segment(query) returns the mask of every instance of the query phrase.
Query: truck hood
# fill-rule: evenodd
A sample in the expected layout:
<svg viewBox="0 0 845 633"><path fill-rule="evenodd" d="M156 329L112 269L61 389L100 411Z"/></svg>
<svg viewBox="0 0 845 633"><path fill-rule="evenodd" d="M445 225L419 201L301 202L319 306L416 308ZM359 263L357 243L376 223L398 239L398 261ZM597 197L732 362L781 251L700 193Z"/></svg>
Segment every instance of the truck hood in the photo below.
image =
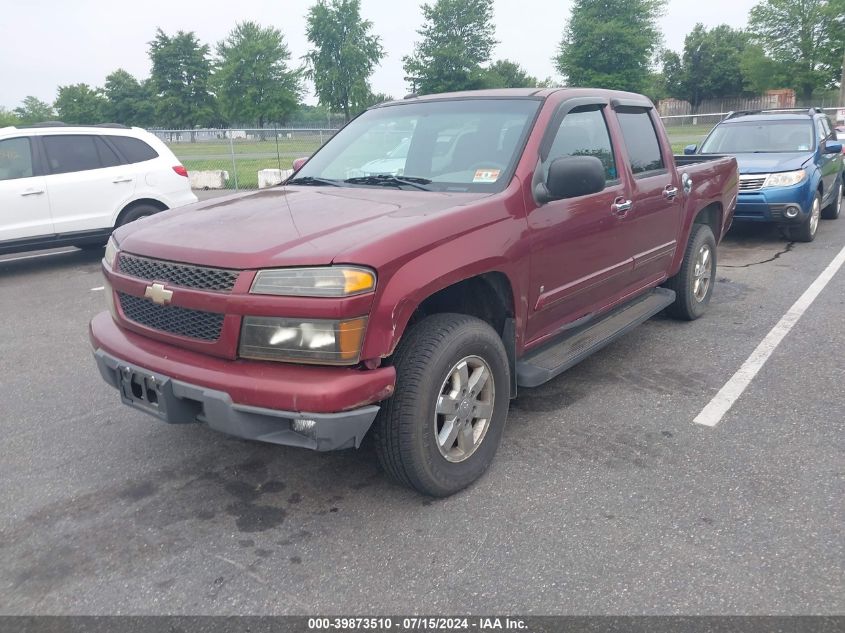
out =
<svg viewBox="0 0 845 633"><path fill-rule="evenodd" d="M331 264L338 254L359 243L364 235L368 241L408 229L409 225L426 222L433 215L439 216L490 194L410 191L388 188L364 188L302 187L291 186L274 188L209 200L166 211L121 227L114 234L121 250L148 257L195 264L238 269Z"/></svg>
<svg viewBox="0 0 845 633"><path fill-rule="evenodd" d="M813 154L806 152L796 153L743 153L735 155L739 168L740 174L750 174L767 173L796 170L801 168L807 162L812 159Z"/></svg>

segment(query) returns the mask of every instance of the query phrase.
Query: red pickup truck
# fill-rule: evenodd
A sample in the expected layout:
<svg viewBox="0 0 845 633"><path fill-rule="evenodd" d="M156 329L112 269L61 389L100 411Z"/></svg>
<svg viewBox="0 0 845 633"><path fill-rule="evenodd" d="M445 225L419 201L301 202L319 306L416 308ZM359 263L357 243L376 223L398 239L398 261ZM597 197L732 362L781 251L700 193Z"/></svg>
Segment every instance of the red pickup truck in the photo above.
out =
<svg viewBox="0 0 845 633"><path fill-rule="evenodd" d="M675 158L653 103L638 94L590 89L524 89L413 97L372 107L341 130L281 186L189 205L117 229L103 259L109 310L93 318L90 333L99 370L126 403L171 423L199 423L239 437L321 450L357 447L370 431L384 470L394 479L429 495L446 496L476 481L493 460L517 388L539 386L662 309L683 320L702 316L713 294L717 244L730 226L737 195L738 173L734 158L701 156Z"/></svg>

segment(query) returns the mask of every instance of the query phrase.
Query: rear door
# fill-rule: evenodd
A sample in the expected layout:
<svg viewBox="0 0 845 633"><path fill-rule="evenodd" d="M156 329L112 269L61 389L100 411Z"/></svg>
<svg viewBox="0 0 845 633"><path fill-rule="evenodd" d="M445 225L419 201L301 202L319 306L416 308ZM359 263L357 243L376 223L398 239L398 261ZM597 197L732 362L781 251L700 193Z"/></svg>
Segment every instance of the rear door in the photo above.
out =
<svg viewBox="0 0 845 633"><path fill-rule="evenodd" d="M532 249L531 262L530 313L527 331L527 340L538 342L566 326L603 309L623 296L629 284L633 266L625 223L626 205L631 196L625 180L619 178L620 168L618 148L613 146L607 123L609 104L599 103L573 106L565 102L551 123L542 146L537 178L545 179L550 164L554 159L565 156L589 155L598 157L605 167L607 181L605 189L598 193L570 199L548 202L529 211L528 220Z"/></svg>
<svg viewBox="0 0 845 633"><path fill-rule="evenodd" d="M658 131L661 125L653 108L639 107L616 107L615 114L626 151L622 152L627 158L629 173L632 178L632 208L625 219L627 244L634 262L634 268L632 281L637 287L646 287L663 277L669 268L675 252L682 219L682 198L679 191L679 178L672 157L666 155L668 145L661 143Z"/></svg>
<svg viewBox="0 0 845 633"><path fill-rule="evenodd" d="M86 134L54 134L41 137L48 171L47 182L56 232L62 234L111 228L115 215L133 195L135 187L135 175L131 165L125 165L113 148L101 136Z"/></svg>
<svg viewBox="0 0 845 633"><path fill-rule="evenodd" d="M37 150L30 137L21 136L0 140L0 243L13 240L51 236L54 232L45 178L39 172Z"/></svg>

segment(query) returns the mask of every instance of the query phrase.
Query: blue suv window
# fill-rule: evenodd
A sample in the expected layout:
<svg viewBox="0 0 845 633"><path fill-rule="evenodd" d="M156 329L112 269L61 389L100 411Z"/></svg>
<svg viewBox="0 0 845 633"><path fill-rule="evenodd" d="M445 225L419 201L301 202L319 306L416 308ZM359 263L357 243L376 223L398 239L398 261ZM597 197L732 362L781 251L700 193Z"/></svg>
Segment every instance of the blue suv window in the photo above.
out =
<svg viewBox="0 0 845 633"><path fill-rule="evenodd" d="M814 127L809 117L803 120L739 121L721 124L714 129L703 144L701 152L707 154L716 153L745 153L796 152L809 151L814 148Z"/></svg>

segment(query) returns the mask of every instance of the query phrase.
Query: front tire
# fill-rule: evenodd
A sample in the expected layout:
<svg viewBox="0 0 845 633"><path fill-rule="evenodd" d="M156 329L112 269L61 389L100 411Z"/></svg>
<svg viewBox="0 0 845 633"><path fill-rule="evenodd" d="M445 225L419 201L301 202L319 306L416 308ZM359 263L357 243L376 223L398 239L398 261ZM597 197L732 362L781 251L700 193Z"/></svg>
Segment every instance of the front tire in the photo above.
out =
<svg viewBox="0 0 845 633"><path fill-rule="evenodd" d="M716 242L712 231L708 225L694 224L687 246L680 271L666 282L665 287L675 291L676 295L675 301L667 309L667 313L672 317L683 320L696 320L706 312L712 295L716 274Z"/></svg>
<svg viewBox="0 0 845 633"><path fill-rule="evenodd" d="M811 242L815 239L821 214L821 198L820 193L816 192L813 199L811 210L806 219L800 225L787 228L787 233L789 240L801 242Z"/></svg>
<svg viewBox="0 0 845 633"><path fill-rule="evenodd" d="M375 445L382 467L393 480L427 495L443 497L456 493L474 482L487 470L497 450L506 421L510 397L510 374L507 354L500 337L490 325L474 317L456 314L436 314L419 322L408 331L396 350L393 360L397 373L397 391L381 409L375 423Z"/></svg>

